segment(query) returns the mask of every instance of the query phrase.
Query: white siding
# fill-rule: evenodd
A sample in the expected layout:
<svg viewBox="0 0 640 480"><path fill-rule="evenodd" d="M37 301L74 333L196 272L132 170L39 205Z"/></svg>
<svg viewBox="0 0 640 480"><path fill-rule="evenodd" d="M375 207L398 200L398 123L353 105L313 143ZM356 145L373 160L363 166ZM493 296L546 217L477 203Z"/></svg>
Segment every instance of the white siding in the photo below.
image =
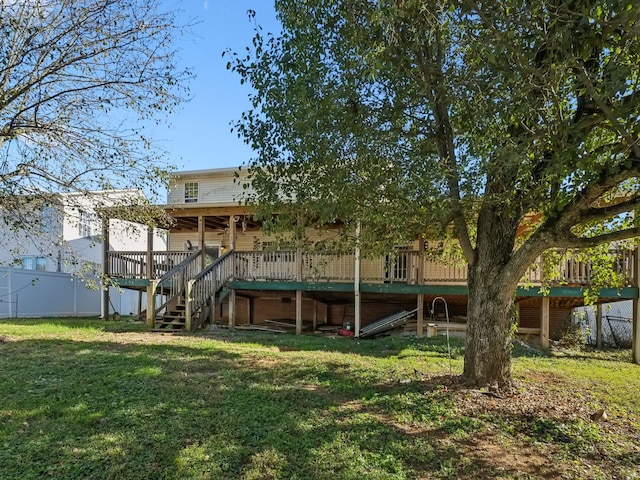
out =
<svg viewBox="0 0 640 480"><path fill-rule="evenodd" d="M185 203L184 198L184 187L185 183L198 182L198 204L214 204L235 205L242 201L246 192L242 185L242 181L238 181L234 182L234 173L228 171L223 174L217 173L213 169L211 176L200 176L195 178L185 177L177 177L170 185L168 195L168 204L181 205Z"/></svg>
<svg viewBox="0 0 640 480"><path fill-rule="evenodd" d="M96 270L101 269L102 257L101 223L96 217L92 223L91 237L81 236L78 227L79 210L94 212L96 204L102 203L109 204L139 195L134 191L96 193L92 196L76 195L60 195L60 201L64 202L64 217L57 211L50 213L51 221L47 229L34 227L13 231L4 225L0 225L0 266L12 266L14 260L23 257L37 258L46 257L47 271L61 271L71 273L82 271L85 263L95 264ZM118 220L112 219L110 223L110 250L126 251L131 250L147 250L147 231L145 227ZM157 229L154 239L154 250L166 250L166 232Z"/></svg>

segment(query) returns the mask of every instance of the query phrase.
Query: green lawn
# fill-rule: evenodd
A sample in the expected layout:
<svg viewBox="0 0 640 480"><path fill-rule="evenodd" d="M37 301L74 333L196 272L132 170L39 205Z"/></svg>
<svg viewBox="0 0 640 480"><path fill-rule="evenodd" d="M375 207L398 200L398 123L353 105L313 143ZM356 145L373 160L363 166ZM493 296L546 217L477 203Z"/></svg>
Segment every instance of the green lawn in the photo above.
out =
<svg viewBox="0 0 640 480"><path fill-rule="evenodd" d="M460 386L457 375L462 371L462 342L452 341L452 360L448 360L445 340L386 337L372 340L267 334L254 332L227 332L214 336L165 336L147 333L142 323L51 320L0 320L0 479L57 478L192 479L315 479L510 478L640 478L640 367L629 363L629 352L598 353L572 352L550 355L535 348L515 347L513 370L521 391L507 399ZM609 419L605 422L593 422L589 415L603 407Z"/></svg>

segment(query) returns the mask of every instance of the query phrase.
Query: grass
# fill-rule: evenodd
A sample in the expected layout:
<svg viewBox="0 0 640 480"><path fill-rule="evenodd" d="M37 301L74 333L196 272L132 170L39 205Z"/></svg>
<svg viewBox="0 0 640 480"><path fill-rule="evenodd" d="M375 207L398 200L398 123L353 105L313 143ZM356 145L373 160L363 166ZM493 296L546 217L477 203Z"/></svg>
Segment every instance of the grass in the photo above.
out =
<svg viewBox="0 0 640 480"><path fill-rule="evenodd" d="M141 323L50 319L0 321L0 477L4 479L54 478L77 479L298 479L593 478L640 478L640 367L629 363L629 352L565 352L553 354L516 345L512 370L520 388L519 394L504 398L460 386L457 375L462 371L463 344L454 340L450 362L444 340L389 337L370 340L307 336L277 335L255 332L224 332L214 337L195 336L173 337L148 333ZM593 422L589 416L604 407L609 421Z"/></svg>

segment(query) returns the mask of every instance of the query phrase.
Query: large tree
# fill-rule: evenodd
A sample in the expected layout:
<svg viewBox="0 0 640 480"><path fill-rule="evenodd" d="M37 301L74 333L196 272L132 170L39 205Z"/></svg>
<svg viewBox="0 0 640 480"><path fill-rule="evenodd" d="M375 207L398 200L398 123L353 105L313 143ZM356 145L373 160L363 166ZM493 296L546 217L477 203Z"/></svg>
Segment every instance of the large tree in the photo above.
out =
<svg viewBox="0 0 640 480"><path fill-rule="evenodd" d="M266 212L276 211L300 225L302 219L320 223L340 218L348 228L362 222L362 248L390 245L420 235L454 236L468 265L468 321L464 376L471 384L510 386L510 356L516 286L534 260L550 248L590 247L639 235L630 215L640 202L637 178L640 171L640 22L640 7L631 0L444 0L277 0L276 7L283 28L279 35L264 35L258 27L253 46L246 55L234 55L228 65L253 87L253 106L236 125L239 133L259 154L250 166L256 198Z"/></svg>
<svg viewBox="0 0 640 480"><path fill-rule="evenodd" d="M58 193L81 192L89 195L92 191L122 188L139 188L150 194L161 188L164 170L161 152L145 134L144 126L164 119L182 100L186 91L184 83L191 73L176 66L174 39L185 27L176 23L176 13L164 10L157 0L0 0L0 167L0 207L4 221L22 230L34 221L33 209L46 204L56 206ZM99 204L106 197L98 195L93 204Z"/></svg>

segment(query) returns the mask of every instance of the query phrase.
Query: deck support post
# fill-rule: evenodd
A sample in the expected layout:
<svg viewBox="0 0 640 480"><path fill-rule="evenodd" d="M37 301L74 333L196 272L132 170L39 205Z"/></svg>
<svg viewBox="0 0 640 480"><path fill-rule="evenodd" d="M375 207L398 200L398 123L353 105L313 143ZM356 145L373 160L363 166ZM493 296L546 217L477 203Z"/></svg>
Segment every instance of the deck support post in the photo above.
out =
<svg viewBox="0 0 640 480"><path fill-rule="evenodd" d="M216 319L216 311L218 307L216 303L215 293L211 298L210 300L209 321L210 325L213 327L215 323Z"/></svg>
<svg viewBox="0 0 640 480"><path fill-rule="evenodd" d="M147 241L146 264L146 277L151 280L154 276L153 252L154 230L150 225L147 229Z"/></svg>
<svg viewBox="0 0 640 480"><path fill-rule="evenodd" d="M139 290L138 292L137 303L137 318L139 321L142 311L142 290Z"/></svg>
<svg viewBox="0 0 640 480"><path fill-rule="evenodd" d="M636 364L640 364L640 302L638 298L633 299L632 338L632 362Z"/></svg>
<svg viewBox="0 0 640 480"><path fill-rule="evenodd" d="M235 289L231 289L229 295L229 316L228 325L229 329L234 329L236 322L236 310L235 306L236 298L236 294Z"/></svg>
<svg viewBox="0 0 640 480"><path fill-rule="evenodd" d="M636 297L633 301L632 326L632 343L631 347L632 351L632 362L640 365L640 300ZM640 247L634 252L635 266L635 285L637 288L640 283Z"/></svg>
<svg viewBox="0 0 640 480"><path fill-rule="evenodd" d="M356 229L356 242L354 260L355 264L354 265L354 335L357 339L360 335L361 321L361 307L360 284L361 265L360 250L360 241L361 225L358 221Z"/></svg>
<svg viewBox="0 0 640 480"><path fill-rule="evenodd" d="M424 258L425 240L421 234L418 241L418 249L417 282L418 285L424 285ZM417 297L417 313L416 336L421 338L424 334L424 295L420 292Z"/></svg>
<svg viewBox="0 0 640 480"><path fill-rule="evenodd" d="M302 335L302 305L303 299L301 290L296 290L296 335ZM303 278L303 252L301 247L299 246L296 251L296 278L298 283L302 282Z"/></svg>
<svg viewBox="0 0 640 480"><path fill-rule="evenodd" d="M318 311L317 313L318 307L318 301L316 300L315 299L313 308L312 325L312 331L315 332L317 328L317 323Z"/></svg>
<svg viewBox="0 0 640 480"><path fill-rule="evenodd" d="M603 311L603 304L597 304L596 307L596 345L597 349L602 349L603 344L602 342L603 338L602 333L603 333L602 329Z"/></svg>
<svg viewBox="0 0 640 480"><path fill-rule="evenodd" d="M155 294L158 283L157 279L149 279L150 283L147 287L147 296L146 319L147 325L152 329L155 325Z"/></svg>
<svg viewBox="0 0 640 480"><path fill-rule="evenodd" d="M109 264L109 254L108 256L109 248L109 216L104 216L102 220L102 238L103 276L103 280L101 302L101 316L104 321L109 320L109 305L110 301L109 296L109 287L108 278L110 273Z"/></svg>
<svg viewBox="0 0 640 480"><path fill-rule="evenodd" d="M296 293L296 335L302 335L302 305L303 299L301 290L297 290Z"/></svg>
<svg viewBox="0 0 640 480"><path fill-rule="evenodd" d="M549 348L550 319L550 299L547 295L541 298L541 315L540 336L540 340L542 348Z"/></svg>

